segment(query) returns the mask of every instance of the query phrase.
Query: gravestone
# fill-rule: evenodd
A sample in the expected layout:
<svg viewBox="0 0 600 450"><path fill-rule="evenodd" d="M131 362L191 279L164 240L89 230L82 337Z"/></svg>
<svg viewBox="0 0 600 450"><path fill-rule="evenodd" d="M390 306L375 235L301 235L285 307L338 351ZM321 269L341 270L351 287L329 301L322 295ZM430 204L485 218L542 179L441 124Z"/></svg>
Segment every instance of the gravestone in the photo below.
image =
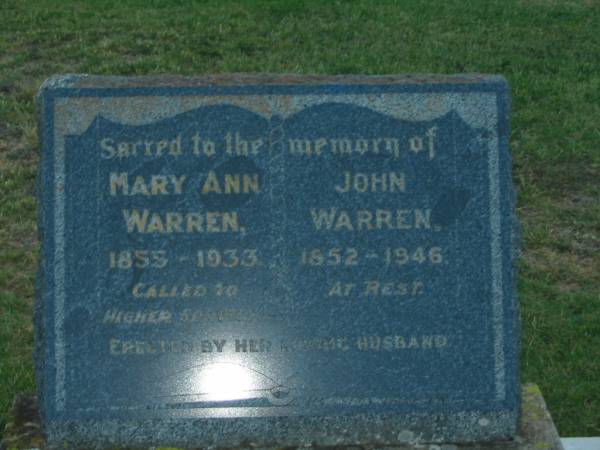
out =
<svg viewBox="0 0 600 450"><path fill-rule="evenodd" d="M43 428L51 447L151 446L390 445L409 443L476 442L510 439L515 435L520 403L518 368L519 335L515 280L517 245L508 133L509 96L506 81L497 76L358 77L238 76L189 79L171 77L135 78L56 76L43 84L38 99L42 153L39 187L42 246L36 314L36 368Z"/></svg>

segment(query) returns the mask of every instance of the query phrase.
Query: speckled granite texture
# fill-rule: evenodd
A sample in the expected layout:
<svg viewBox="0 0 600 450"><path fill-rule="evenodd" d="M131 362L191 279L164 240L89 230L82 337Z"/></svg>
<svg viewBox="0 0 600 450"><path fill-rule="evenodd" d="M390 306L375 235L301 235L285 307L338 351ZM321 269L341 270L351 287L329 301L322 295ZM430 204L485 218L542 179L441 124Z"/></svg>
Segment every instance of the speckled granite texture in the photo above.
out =
<svg viewBox="0 0 600 450"><path fill-rule="evenodd" d="M510 441L463 444L428 444L400 445L392 447L362 446L352 446L344 447L350 450L371 450L376 448L385 449L410 450L416 449L435 450L549 450L563 450L561 440L539 389L537 385L529 384L522 387L522 411L517 436ZM19 396L15 402L11 417L4 434L4 438L0 444L0 450L6 450L16 448L25 448L36 450L46 448L39 432L40 426L36 399L31 397Z"/></svg>
<svg viewBox="0 0 600 450"><path fill-rule="evenodd" d="M516 278L518 239L508 142L509 92L502 77L481 75L354 77L230 75L189 79L174 77L122 78L67 75L49 78L38 95L42 149L39 188L42 251L36 312L36 368L43 428L51 448L91 448L161 446L198 447L216 446L393 445L408 443L470 443L514 438L520 411L518 364L519 332Z"/></svg>

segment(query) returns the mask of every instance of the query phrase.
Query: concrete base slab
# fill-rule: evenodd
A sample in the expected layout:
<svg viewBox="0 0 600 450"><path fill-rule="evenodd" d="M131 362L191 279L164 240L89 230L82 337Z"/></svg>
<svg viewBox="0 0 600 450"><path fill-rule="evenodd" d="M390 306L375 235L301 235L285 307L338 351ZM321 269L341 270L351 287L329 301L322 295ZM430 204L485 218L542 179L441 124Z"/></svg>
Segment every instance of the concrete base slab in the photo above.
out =
<svg viewBox="0 0 600 450"><path fill-rule="evenodd" d="M565 450L600 450L600 437L575 437L571 438L561 438L561 441Z"/></svg>

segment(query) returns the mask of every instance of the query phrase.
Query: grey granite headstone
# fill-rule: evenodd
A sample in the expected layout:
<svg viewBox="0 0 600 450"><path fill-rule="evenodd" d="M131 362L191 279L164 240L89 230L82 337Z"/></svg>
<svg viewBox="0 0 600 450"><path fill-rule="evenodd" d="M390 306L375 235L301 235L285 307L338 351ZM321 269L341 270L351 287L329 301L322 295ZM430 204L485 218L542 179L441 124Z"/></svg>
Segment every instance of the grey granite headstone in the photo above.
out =
<svg viewBox="0 0 600 450"><path fill-rule="evenodd" d="M515 280L516 228L508 137L509 94L506 82L498 76L362 77L218 76L196 79L57 76L43 84L38 99L43 148L39 184L42 261L38 279L37 324L37 379L44 432L51 447L167 446L380 445L507 440L515 436L520 402L518 367L519 332Z"/></svg>

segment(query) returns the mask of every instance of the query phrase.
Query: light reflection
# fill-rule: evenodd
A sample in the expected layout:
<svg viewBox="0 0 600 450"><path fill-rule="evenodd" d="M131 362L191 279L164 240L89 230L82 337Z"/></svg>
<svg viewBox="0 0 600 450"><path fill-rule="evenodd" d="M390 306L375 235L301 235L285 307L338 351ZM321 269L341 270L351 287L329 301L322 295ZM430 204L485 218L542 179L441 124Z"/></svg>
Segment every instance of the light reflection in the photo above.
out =
<svg viewBox="0 0 600 450"><path fill-rule="evenodd" d="M167 385L174 387L176 391L171 394L164 396L169 398L169 403L179 404L194 403L207 403L252 400L266 401L275 406L281 406L289 404L293 397L294 387L291 379L285 380L277 380L274 375L266 372L263 363L252 366L231 361L215 361L187 368L175 374Z"/></svg>
<svg viewBox="0 0 600 450"><path fill-rule="evenodd" d="M272 354L262 350L270 345L270 340L261 340L253 343L249 340L239 339L241 345L248 341L249 349L256 344L260 351L255 353L245 352L222 351L227 339L218 339L221 347L218 352L204 353L189 353L184 360L177 361L176 366L171 366L168 373L156 380L157 388L157 400L160 404L170 408L217 408L271 406L288 406L297 395L301 379L279 358L273 358ZM229 335L229 330L217 329L214 334L218 332ZM266 328L279 332L278 327L274 325Z"/></svg>
<svg viewBox="0 0 600 450"><path fill-rule="evenodd" d="M240 364L229 362L219 362L197 367L192 379L190 380L192 392L197 392L202 397L202 401L229 401L260 397L261 381L257 376L259 373Z"/></svg>

